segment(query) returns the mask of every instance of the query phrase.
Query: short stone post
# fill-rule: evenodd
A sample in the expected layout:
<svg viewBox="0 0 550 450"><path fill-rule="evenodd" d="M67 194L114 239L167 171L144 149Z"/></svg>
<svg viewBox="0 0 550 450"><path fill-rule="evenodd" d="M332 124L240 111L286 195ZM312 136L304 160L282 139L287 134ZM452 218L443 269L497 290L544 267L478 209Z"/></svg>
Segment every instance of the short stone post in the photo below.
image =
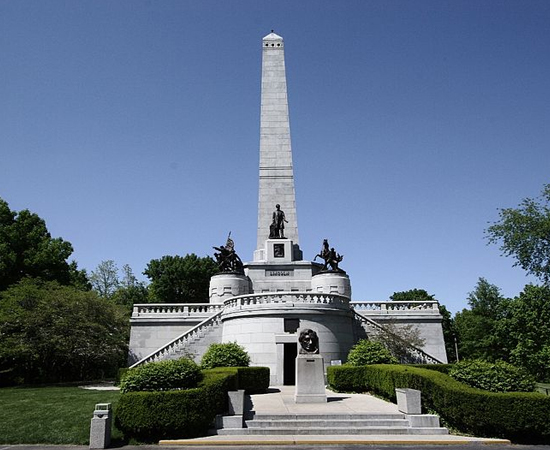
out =
<svg viewBox="0 0 550 450"><path fill-rule="evenodd" d="M421 414L421 391L413 389L403 388L396 388L397 404L399 411L408 414Z"/></svg>
<svg viewBox="0 0 550 450"><path fill-rule="evenodd" d="M244 404L245 390L239 390L235 391L228 391L228 415L220 415L216 417L216 429L225 428L243 428L244 418Z"/></svg>
<svg viewBox="0 0 550 450"><path fill-rule="evenodd" d="M90 449L105 449L110 445L111 435L112 414L111 403L101 403L95 405L95 409L91 420L90 435Z"/></svg>
<svg viewBox="0 0 550 450"><path fill-rule="evenodd" d="M244 398L245 390L238 390L236 391L228 391L228 403L229 415L244 415Z"/></svg>

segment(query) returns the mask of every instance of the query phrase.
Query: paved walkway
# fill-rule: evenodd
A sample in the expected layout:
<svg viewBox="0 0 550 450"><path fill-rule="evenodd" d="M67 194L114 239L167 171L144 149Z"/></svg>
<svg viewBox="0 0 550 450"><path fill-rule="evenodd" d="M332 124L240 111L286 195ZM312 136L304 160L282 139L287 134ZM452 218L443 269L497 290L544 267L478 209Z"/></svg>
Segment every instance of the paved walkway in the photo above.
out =
<svg viewBox="0 0 550 450"><path fill-rule="evenodd" d="M267 394L256 394L250 396L251 404L251 409L257 413L266 414L346 414L363 413L400 414L397 405L367 394L337 393L327 390L327 403L296 404L294 401L295 386L279 386L281 387L271 388Z"/></svg>
<svg viewBox="0 0 550 450"><path fill-rule="evenodd" d="M399 444L404 445L471 444L475 443L492 444L510 444L509 440L479 438L450 435L425 436L421 435L281 435L252 435L230 436L217 435L202 438L160 441L161 445L173 446L182 445L204 446L227 445L290 445L303 444L318 445L363 444ZM270 389L268 393L251 395L248 407L259 414L336 414L381 413L386 414L399 413L396 405L367 394L347 394L337 393L327 390L327 403L319 404L294 404L294 386L282 386Z"/></svg>

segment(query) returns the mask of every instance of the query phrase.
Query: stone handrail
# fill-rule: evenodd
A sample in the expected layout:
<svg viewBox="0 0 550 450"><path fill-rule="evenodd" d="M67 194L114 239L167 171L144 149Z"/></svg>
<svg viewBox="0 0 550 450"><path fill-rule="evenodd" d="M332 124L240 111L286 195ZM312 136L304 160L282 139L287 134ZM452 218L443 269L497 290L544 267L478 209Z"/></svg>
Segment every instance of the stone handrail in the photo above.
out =
<svg viewBox="0 0 550 450"><path fill-rule="evenodd" d="M355 316L362 322L374 328L378 332L386 333L390 335L394 338L402 342L407 349L409 356L415 363L420 364L443 364L443 362L413 345L406 342L400 337L394 333L390 331L385 329L385 327L379 324L373 320L366 317L362 315L355 311Z"/></svg>
<svg viewBox="0 0 550 450"><path fill-rule="evenodd" d="M320 305L325 305L342 309L349 308L349 298L338 294L334 294L307 292L288 292L269 292L254 294L243 295L230 298L224 302L225 307L225 311L230 311L236 309L266 305L286 304L290 303L295 304Z"/></svg>
<svg viewBox="0 0 550 450"><path fill-rule="evenodd" d="M166 356L173 354L177 351L185 347L188 342L199 336L204 329L212 325L217 325L221 323L221 316L223 311L223 308L216 313L174 339L165 345L129 367L133 368L149 362L164 360Z"/></svg>
<svg viewBox="0 0 550 450"><path fill-rule="evenodd" d="M223 305L219 304L201 303L150 303L148 304L135 304L133 308L132 318L149 317L159 315L186 316L196 315L215 314L223 309Z"/></svg>
<svg viewBox="0 0 550 450"><path fill-rule="evenodd" d="M436 301L381 301L359 302L355 301L350 303L350 306L356 311L362 312L365 311L377 311L381 313L388 313L392 311L404 311L421 312L435 311L439 314L439 303Z"/></svg>

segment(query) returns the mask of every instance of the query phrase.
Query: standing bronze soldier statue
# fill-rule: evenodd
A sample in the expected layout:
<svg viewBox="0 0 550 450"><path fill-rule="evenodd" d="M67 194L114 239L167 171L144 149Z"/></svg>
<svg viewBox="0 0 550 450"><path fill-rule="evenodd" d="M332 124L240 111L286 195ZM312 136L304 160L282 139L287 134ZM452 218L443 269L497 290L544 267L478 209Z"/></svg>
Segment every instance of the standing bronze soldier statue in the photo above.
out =
<svg viewBox="0 0 550 450"><path fill-rule="evenodd" d="M276 206L276 211L273 212L272 223L270 226L270 233L269 238L273 239L280 238L284 238L284 223L288 223L284 211L281 210L279 203Z"/></svg>

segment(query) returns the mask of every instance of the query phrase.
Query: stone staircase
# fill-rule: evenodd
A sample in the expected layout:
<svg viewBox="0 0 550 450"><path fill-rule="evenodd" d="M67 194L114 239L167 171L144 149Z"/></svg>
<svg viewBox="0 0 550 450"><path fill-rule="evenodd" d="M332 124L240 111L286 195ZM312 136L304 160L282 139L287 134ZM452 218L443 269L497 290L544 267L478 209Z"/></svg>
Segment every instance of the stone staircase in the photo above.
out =
<svg viewBox="0 0 550 450"><path fill-rule="evenodd" d="M166 359L178 359L182 357L190 357L195 360L195 362L200 363L203 355L211 344L221 342L222 336L222 327L220 322L213 322L200 330L182 346L175 349L173 353L167 355Z"/></svg>
<svg viewBox="0 0 550 450"><path fill-rule="evenodd" d="M252 412L245 421L244 428L225 428L217 430L217 434L230 436L243 435L444 435L448 434L448 429L439 426L439 418L434 415L421 415L413 416L402 414L382 414L376 413L362 414L257 414Z"/></svg>
<svg viewBox="0 0 550 450"><path fill-rule="evenodd" d="M200 323L141 360L130 366L133 368L149 362L158 361L169 359L178 359L182 357L191 357L198 363L211 343L216 343L221 342L222 330L221 319L222 309Z"/></svg>

